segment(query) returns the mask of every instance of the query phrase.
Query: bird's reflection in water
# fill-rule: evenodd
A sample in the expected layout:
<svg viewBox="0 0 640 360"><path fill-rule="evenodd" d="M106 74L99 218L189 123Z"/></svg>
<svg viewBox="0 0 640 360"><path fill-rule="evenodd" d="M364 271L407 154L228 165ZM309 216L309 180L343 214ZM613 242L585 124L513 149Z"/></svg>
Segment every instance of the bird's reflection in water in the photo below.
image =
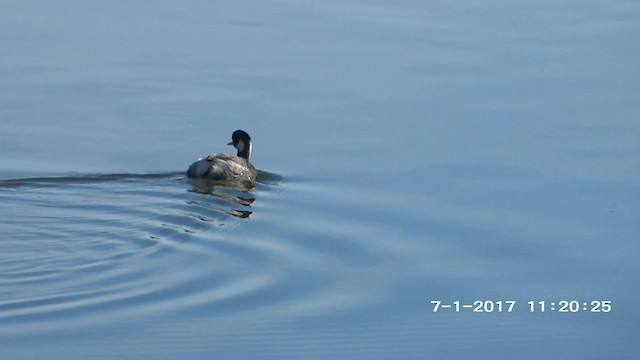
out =
<svg viewBox="0 0 640 360"><path fill-rule="evenodd" d="M214 204L206 204L198 201L198 204L223 211L228 214L242 218L248 218L253 211L228 208L225 206L230 202L241 205L245 207L250 207L255 200L248 192L255 187L251 181L227 182L214 181L209 179L201 179L189 179L193 188L190 191L213 196L214 198L223 200L225 205L221 206L217 206Z"/></svg>

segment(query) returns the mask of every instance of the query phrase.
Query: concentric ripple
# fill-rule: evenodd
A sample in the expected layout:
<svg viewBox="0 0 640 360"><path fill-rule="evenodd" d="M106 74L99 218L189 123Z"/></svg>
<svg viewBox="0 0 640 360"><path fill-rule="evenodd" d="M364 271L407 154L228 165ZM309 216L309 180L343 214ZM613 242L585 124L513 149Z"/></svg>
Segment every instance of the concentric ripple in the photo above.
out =
<svg viewBox="0 0 640 360"><path fill-rule="evenodd" d="M277 175L265 173L254 186L230 186L191 180L178 173L149 175L126 174L84 177L21 179L0 182L0 200L4 205L4 223L0 240L0 334L11 335L58 332L62 330L88 329L135 319L162 316L199 317L203 315L270 317L283 318L333 313L359 307L383 296L398 272L392 270L397 260L411 255L414 250L391 241L376 240L401 236L403 232L370 222L362 207L351 199L328 196L331 185L285 182ZM340 194L354 193L354 189L341 189ZM308 209L307 203L314 203L315 209Z"/></svg>

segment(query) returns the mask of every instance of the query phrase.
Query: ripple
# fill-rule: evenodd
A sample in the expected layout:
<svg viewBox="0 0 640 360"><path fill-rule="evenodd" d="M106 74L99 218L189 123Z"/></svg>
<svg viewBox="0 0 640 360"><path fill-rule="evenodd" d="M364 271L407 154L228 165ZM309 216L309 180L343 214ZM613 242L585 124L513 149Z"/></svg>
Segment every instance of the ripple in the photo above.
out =
<svg viewBox="0 0 640 360"><path fill-rule="evenodd" d="M394 260L410 255L413 250L392 240L403 233L368 220L366 198L327 196L337 191L341 194L365 194L350 188L336 188L335 184L288 182L272 173L250 187L193 181L175 172L159 175L111 175L61 179L45 178L0 181L0 201L10 205L13 211L3 211L8 223L0 248L5 257L0 262L0 279L4 285L0 302L0 334L9 335L91 328L133 318L177 314L194 318L203 313L230 316L234 314L287 317L314 316L357 308L381 298L394 281Z"/></svg>

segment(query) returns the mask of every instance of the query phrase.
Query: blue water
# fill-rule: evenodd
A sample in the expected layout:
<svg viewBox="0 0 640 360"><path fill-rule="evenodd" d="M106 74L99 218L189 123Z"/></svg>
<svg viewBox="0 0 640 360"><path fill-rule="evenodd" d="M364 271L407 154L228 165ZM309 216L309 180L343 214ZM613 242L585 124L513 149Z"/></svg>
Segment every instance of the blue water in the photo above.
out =
<svg viewBox="0 0 640 360"><path fill-rule="evenodd" d="M283 358L630 359L640 355L639 273L640 155L640 4L625 1L501 2L338 1L208 2L142 1L127 3L68 1L4 1L0 17L0 359L175 358ZM210 152L228 151L231 132L241 127L254 138L253 164L263 172L254 188L203 187L186 179L182 173L193 160ZM468 308L434 310L432 302L471 304L476 300L516 302L512 311L477 313ZM611 301L611 312L592 312L592 301ZM563 299L580 305L576 312L560 312ZM528 301L545 301L547 311L531 311Z"/></svg>

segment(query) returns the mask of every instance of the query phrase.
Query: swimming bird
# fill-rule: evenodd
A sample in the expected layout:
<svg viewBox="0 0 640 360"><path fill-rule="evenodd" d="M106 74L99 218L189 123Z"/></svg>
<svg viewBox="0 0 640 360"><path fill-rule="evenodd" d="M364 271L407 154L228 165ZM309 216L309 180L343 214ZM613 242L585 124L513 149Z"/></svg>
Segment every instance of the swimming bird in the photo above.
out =
<svg viewBox="0 0 640 360"><path fill-rule="evenodd" d="M254 166L250 163L250 159L252 150L252 143L249 134L242 130L235 130L232 135L232 141L226 145L233 145L237 150L237 155L233 155L224 153L215 153L199 159L195 162L191 164L186 173L187 176L193 178L205 178L213 180L226 181L232 181L245 180L254 181L257 177L257 172Z"/></svg>

